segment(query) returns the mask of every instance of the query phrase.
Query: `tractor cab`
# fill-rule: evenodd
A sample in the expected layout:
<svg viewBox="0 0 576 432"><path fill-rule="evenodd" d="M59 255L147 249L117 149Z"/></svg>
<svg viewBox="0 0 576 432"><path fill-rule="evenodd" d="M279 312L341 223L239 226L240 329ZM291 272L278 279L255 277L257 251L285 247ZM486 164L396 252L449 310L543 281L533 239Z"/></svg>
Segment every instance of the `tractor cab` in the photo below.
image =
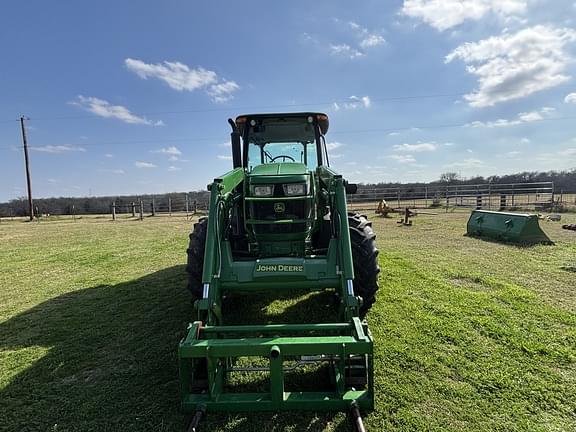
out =
<svg viewBox="0 0 576 432"><path fill-rule="evenodd" d="M328 119L325 114L311 113L293 113L289 114L267 114L239 116L235 122L242 140L243 167L246 171L244 218L250 251L262 256L303 256L313 250L312 233L318 230L317 222L318 201L314 199L316 191L319 187L316 169L328 164L324 135L328 128ZM239 147L239 143L233 141L233 146Z"/></svg>

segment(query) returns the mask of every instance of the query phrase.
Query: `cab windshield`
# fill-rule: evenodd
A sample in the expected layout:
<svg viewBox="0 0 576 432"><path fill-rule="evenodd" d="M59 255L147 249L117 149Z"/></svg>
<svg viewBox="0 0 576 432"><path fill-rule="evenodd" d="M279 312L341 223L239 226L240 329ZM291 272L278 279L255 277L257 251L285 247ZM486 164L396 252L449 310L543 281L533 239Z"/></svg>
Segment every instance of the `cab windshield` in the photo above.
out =
<svg viewBox="0 0 576 432"><path fill-rule="evenodd" d="M313 170L318 166L317 161L316 144L313 142L270 142L261 144L251 143L248 146L248 168L250 172L255 166L263 164L287 162L285 163L301 163L306 165L309 170Z"/></svg>

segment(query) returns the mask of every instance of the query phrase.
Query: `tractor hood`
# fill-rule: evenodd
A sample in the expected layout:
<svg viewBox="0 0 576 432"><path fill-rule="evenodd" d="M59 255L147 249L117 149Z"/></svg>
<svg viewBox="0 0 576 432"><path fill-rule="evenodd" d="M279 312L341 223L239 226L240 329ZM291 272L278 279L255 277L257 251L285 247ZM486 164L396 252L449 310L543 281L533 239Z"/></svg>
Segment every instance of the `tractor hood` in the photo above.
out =
<svg viewBox="0 0 576 432"><path fill-rule="evenodd" d="M306 182L308 178L308 169L305 164L299 163L293 163L272 163L255 166L249 174L251 184L282 183Z"/></svg>
<svg viewBox="0 0 576 432"><path fill-rule="evenodd" d="M264 175L262 176L277 175L300 175L307 174L308 171L307 166L301 163L296 163L272 163L255 166L252 170L250 174L253 176Z"/></svg>

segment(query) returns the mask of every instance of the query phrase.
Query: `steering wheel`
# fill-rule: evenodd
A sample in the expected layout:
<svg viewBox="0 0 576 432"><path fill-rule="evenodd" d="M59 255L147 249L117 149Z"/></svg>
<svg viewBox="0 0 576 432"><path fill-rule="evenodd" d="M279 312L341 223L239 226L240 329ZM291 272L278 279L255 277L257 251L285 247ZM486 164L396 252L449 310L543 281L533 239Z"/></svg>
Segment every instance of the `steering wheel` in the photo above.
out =
<svg viewBox="0 0 576 432"><path fill-rule="evenodd" d="M273 163L276 159L283 158L283 163L284 161L285 163L286 159L290 159L293 162L295 162L295 160L292 156L286 155L280 155L273 158L272 158L270 162Z"/></svg>

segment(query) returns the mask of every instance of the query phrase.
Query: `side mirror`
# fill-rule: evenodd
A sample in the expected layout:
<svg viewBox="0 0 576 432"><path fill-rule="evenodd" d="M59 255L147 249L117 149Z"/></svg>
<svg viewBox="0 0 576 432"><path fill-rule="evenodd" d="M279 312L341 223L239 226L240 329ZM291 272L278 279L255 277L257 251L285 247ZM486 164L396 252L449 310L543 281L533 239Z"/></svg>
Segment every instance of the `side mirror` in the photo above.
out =
<svg viewBox="0 0 576 432"><path fill-rule="evenodd" d="M354 194L356 193L358 189L358 185L357 184L347 183L345 185L345 190L348 195Z"/></svg>

